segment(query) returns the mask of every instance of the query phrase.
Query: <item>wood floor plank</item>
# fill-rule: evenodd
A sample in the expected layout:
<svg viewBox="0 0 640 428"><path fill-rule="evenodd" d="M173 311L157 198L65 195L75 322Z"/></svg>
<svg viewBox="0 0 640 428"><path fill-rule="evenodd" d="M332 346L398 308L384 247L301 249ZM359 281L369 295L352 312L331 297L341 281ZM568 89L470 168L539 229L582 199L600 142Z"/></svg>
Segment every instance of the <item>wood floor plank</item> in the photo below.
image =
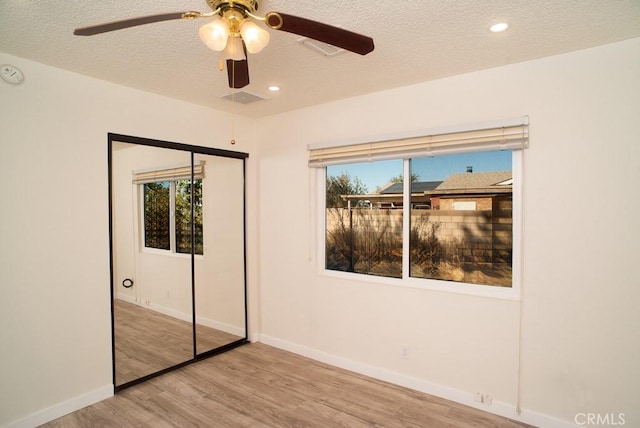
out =
<svg viewBox="0 0 640 428"><path fill-rule="evenodd" d="M166 374L129 388L108 399L43 425L49 428L84 427L287 427L427 427L447 428L488 427L513 428L530 426L472 408L334 367L259 343L246 345Z"/></svg>
<svg viewBox="0 0 640 428"><path fill-rule="evenodd" d="M192 323L168 316L141 306L120 300L115 300L114 305L116 368L116 384L120 385L192 359L193 355L193 334ZM241 337L201 325L197 325L197 352L205 352L241 339Z"/></svg>

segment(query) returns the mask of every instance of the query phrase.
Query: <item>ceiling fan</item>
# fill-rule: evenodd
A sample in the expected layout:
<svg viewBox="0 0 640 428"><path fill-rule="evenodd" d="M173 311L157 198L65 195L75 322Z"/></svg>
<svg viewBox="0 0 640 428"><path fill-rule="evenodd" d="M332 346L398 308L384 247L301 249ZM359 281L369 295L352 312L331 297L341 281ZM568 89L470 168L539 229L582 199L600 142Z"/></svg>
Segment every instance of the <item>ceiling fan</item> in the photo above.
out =
<svg viewBox="0 0 640 428"><path fill-rule="evenodd" d="M73 35L89 36L136 26L169 20L184 19L211 18L210 22L200 27L199 34L203 42L214 51L221 51L221 63L226 60L229 88L241 88L249 84L247 53L253 54L261 51L269 43L269 32L257 25L256 22L263 23L271 29L285 31L329 44L358 54L365 55L374 49L373 39L369 37L340 28L304 18L277 12L269 12L263 17L257 15L258 0L205 0L213 12L204 13L192 11L158 14L104 23L75 29Z"/></svg>

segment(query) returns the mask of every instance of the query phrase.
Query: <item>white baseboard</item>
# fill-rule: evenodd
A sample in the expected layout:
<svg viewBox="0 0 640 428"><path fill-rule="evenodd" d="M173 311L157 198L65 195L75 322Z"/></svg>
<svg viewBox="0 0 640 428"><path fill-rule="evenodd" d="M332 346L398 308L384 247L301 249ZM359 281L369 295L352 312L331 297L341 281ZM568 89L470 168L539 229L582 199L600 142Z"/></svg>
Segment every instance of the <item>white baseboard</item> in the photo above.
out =
<svg viewBox="0 0 640 428"><path fill-rule="evenodd" d="M135 297L122 294L119 294L115 297L118 299L141 307L147 309L184 321L191 322L192 318L190 314L186 314L174 309L168 308L151 302L148 304L144 304L139 301L137 301Z"/></svg>
<svg viewBox="0 0 640 428"><path fill-rule="evenodd" d="M262 334L258 337L259 342L291 352L328 364L377 379L446 399L487 412L539 427L552 428L574 428L574 424L548 415L524 409L518 414L513 404L493 400L492 404L488 405L475 402L473 393L437 384L413 377L348 359L270 336Z"/></svg>
<svg viewBox="0 0 640 428"><path fill-rule="evenodd" d="M135 297L118 294L117 299L146 308L183 321L192 322L192 318L191 314L187 314L176 310L152 303L148 305L144 305L137 301L136 301ZM234 326L229 324L203 317L197 316L195 321L199 324L241 337L245 337L245 330L241 327Z"/></svg>
<svg viewBox="0 0 640 428"><path fill-rule="evenodd" d="M245 337L245 331L242 327L238 327L218 321L202 317L196 317L196 322L201 325L241 337Z"/></svg>
<svg viewBox="0 0 640 428"><path fill-rule="evenodd" d="M55 405L32 414L24 418L6 425L5 428L33 428L56 419L83 408L113 396L114 392L113 385L107 385L98 389Z"/></svg>
<svg viewBox="0 0 640 428"><path fill-rule="evenodd" d="M124 294L118 293L115 298L118 300L121 300L125 302L141 306L144 306L137 302L135 297Z"/></svg>

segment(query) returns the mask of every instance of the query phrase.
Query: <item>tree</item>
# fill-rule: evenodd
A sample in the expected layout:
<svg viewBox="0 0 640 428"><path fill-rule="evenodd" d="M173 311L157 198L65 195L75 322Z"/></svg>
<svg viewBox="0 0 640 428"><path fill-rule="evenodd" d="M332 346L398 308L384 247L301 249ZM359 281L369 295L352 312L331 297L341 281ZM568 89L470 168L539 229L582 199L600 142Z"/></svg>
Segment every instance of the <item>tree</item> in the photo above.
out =
<svg viewBox="0 0 640 428"><path fill-rule="evenodd" d="M352 211L344 209L348 206L347 201L343 200L342 195L366 194L368 190L358 177L352 177L347 171L338 176L327 176L326 189L326 203L328 222L332 223L333 227L327 229L326 255L328 268L353 272L359 256L354 252L355 248L356 233L353 229L352 220Z"/></svg>
<svg viewBox="0 0 640 428"><path fill-rule="evenodd" d="M191 253L191 180L178 180L176 183L175 208L176 253ZM195 194L193 212L195 240L195 254L203 254L203 221L202 198L202 179L196 179L193 186Z"/></svg>
<svg viewBox="0 0 640 428"><path fill-rule="evenodd" d="M328 176L326 186L326 208L342 208L346 207L346 201L342 200L342 195L366 194L368 190L358 177L353 177L348 173L345 172L338 176Z"/></svg>
<svg viewBox="0 0 640 428"><path fill-rule="evenodd" d="M441 227L441 222L430 222L429 212L424 212L414 220L412 219L412 226L410 232L411 260L412 265L420 268L425 276L418 274L419 277L434 277L438 269L443 253L443 247L438 237L438 233Z"/></svg>
<svg viewBox="0 0 640 428"><path fill-rule="evenodd" d="M144 184L144 229L145 247L155 248L169 250L170 248L170 193L169 182L155 182Z"/></svg>
<svg viewBox="0 0 640 428"><path fill-rule="evenodd" d="M399 174L398 176L392 177L389 181L389 182L394 183L403 183L404 179L404 178L403 174ZM415 173L411 173L411 181L412 183L418 181L419 177L419 175Z"/></svg>

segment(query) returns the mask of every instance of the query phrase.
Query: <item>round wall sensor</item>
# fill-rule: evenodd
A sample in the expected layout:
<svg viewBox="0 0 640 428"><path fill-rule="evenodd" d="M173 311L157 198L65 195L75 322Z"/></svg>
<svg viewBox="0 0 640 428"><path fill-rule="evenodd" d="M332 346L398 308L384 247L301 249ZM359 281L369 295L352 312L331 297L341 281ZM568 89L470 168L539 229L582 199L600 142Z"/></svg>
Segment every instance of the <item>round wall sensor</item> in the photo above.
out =
<svg viewBox="0 0 640 428"><path fill-rule="evenodd" d="M1 66L0 67L0 75L3 80L11 84L17 85L24 81L24 76L21 70L12 65L6 64Z"/></svg>

